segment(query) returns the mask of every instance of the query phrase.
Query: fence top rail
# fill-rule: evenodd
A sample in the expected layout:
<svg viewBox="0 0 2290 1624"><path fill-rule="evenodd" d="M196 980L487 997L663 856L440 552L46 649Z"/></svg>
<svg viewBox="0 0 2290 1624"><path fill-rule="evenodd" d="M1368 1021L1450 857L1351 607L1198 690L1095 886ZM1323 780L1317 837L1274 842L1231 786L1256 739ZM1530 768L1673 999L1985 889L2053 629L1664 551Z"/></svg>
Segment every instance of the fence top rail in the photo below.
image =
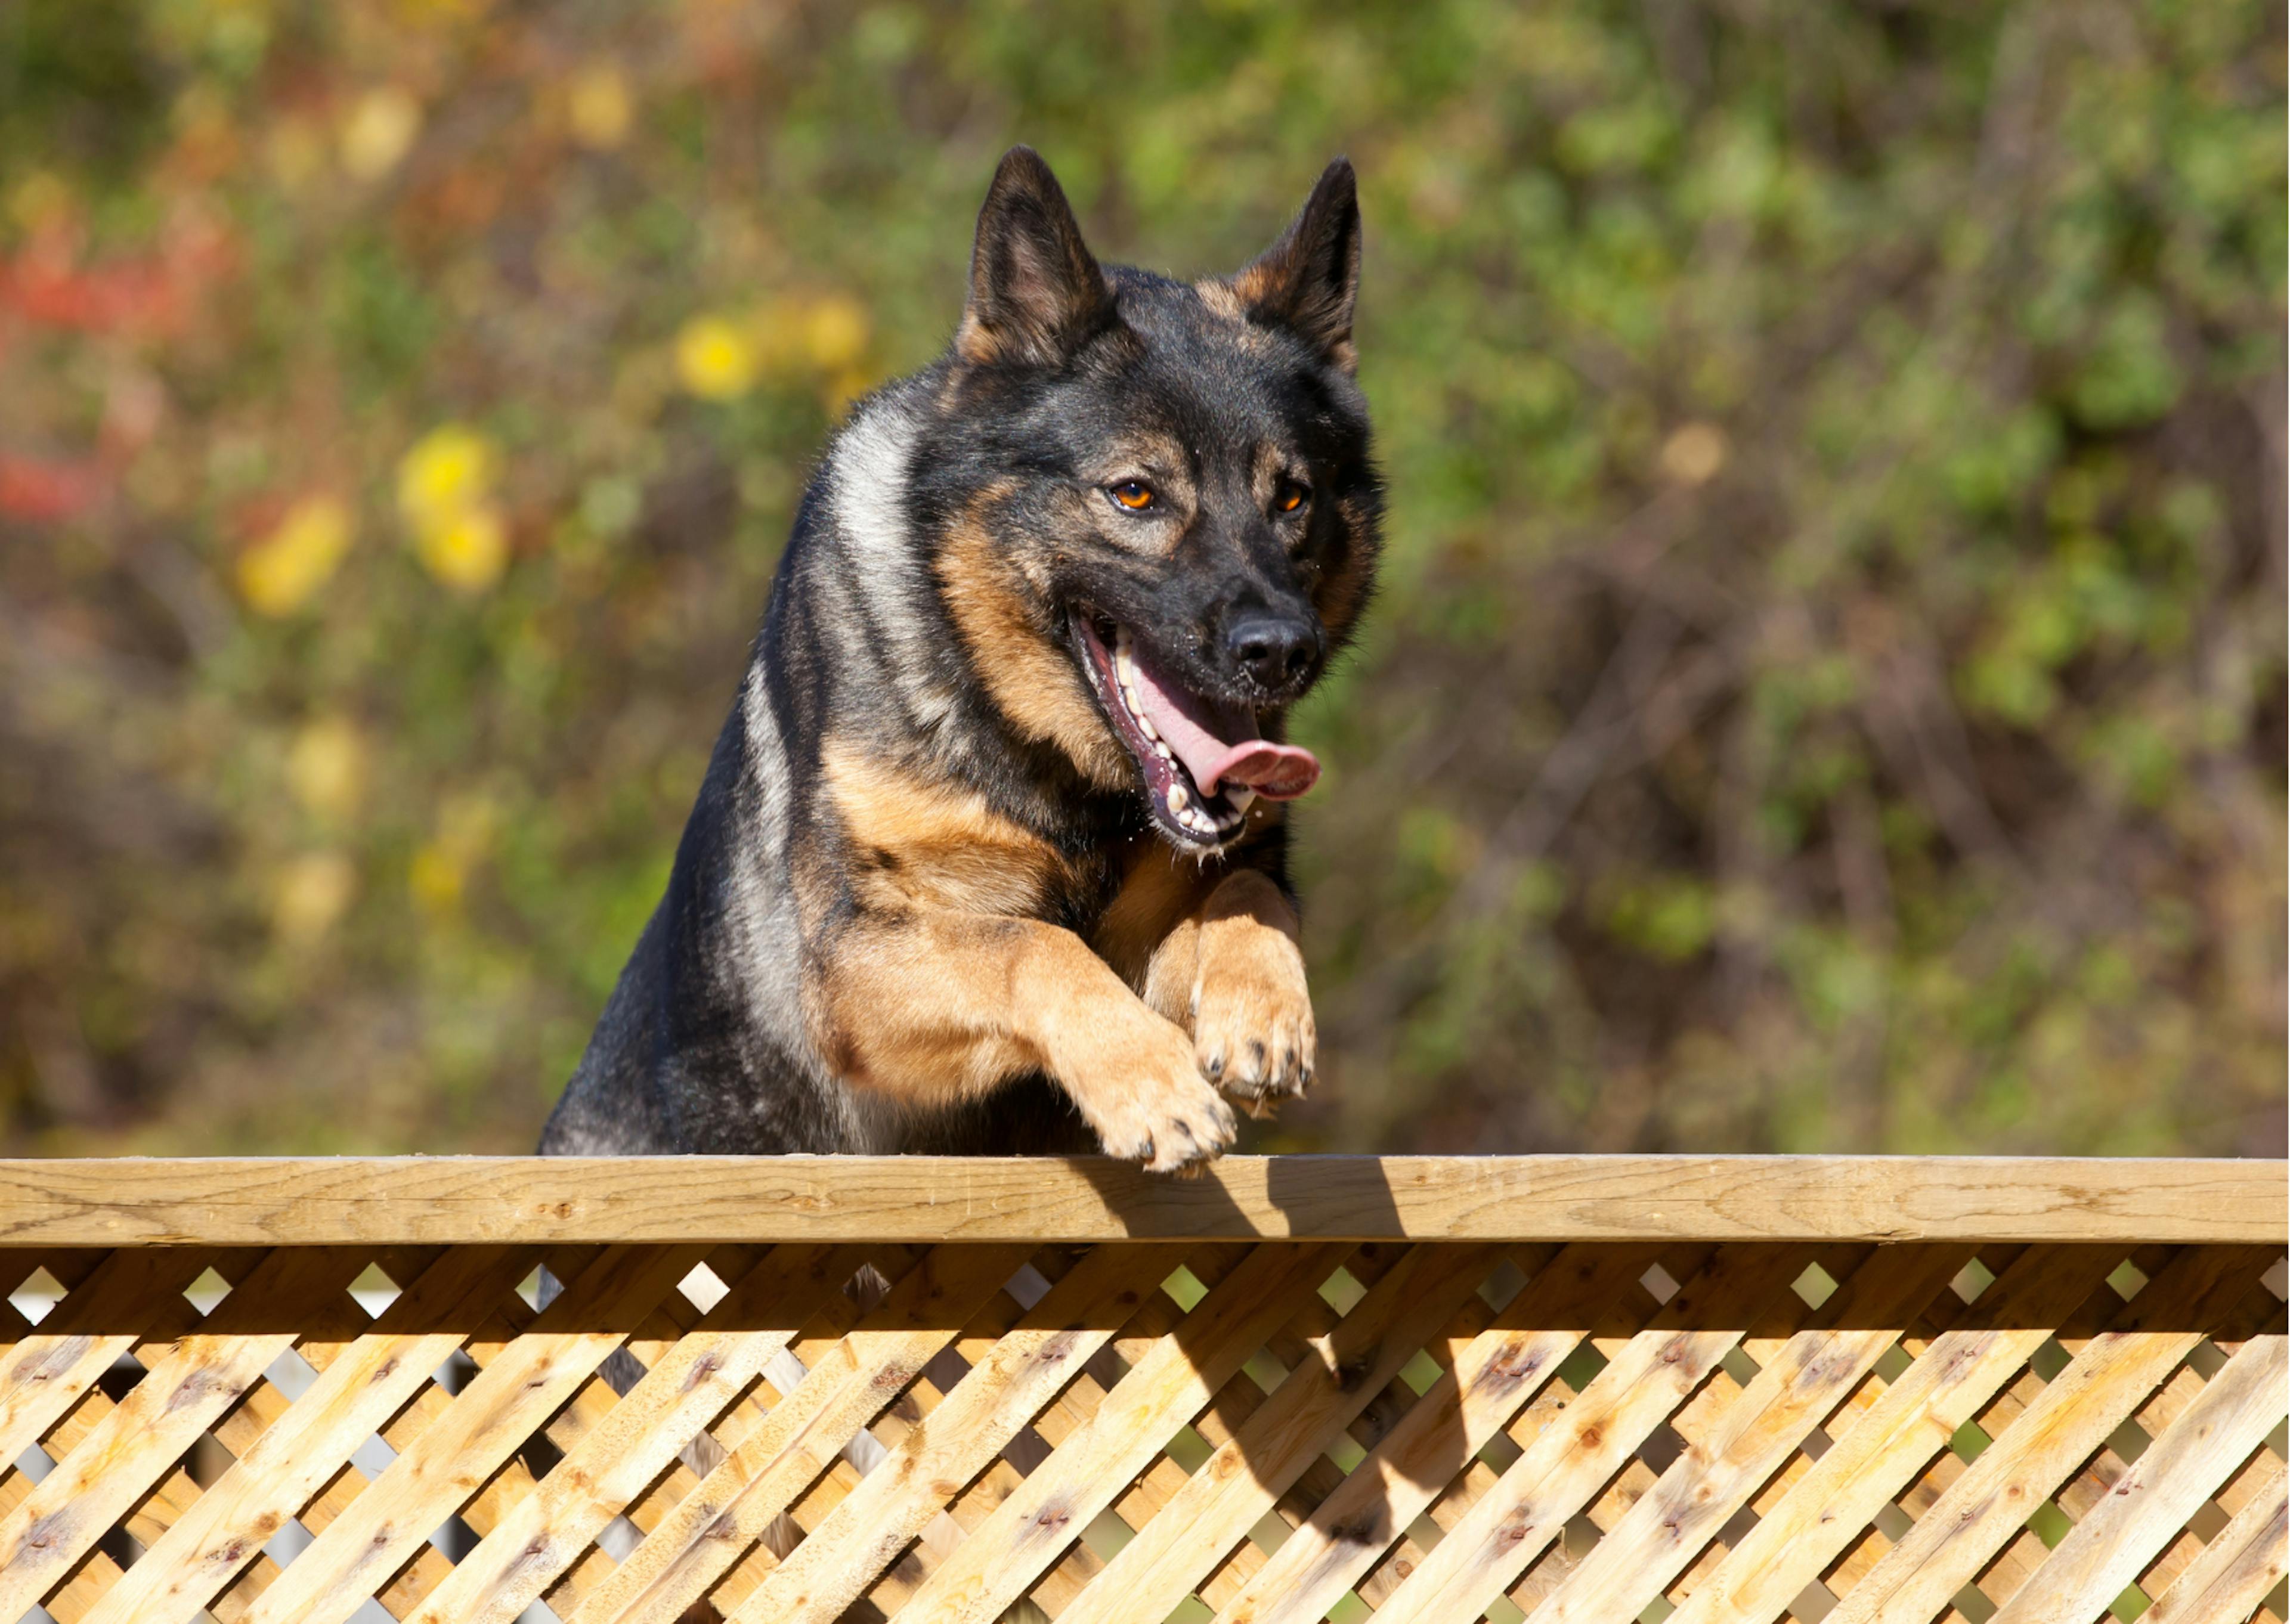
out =
<svg viewBox="0 0 2290 1624"><path fill-rule="evenodd" d="M813 1240L1087 1242L1130 1239L1774 1240L2227 1243L2281 1244L2290 1237L2290 1164L2282 1160L1612 1155L1502 1156L1230 1156L1189 1180L1157 1176L1103 1158L769 1157L468 1157L0 1160L0 1245L91 1245L750 1242Z"/></svg>

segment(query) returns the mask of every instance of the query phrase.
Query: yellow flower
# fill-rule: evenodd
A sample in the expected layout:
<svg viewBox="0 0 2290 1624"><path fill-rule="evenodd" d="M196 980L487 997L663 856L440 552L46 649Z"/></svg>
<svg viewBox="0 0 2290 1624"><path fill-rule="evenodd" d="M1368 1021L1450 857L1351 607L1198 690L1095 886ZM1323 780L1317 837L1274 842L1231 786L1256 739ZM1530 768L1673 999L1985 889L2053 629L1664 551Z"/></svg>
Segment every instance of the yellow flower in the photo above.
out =
<svg viewBox="0 0 2290 1624"><path fill-rule="evenodd" d="M506 524L498 510L489 506L474 508L444 522L421 529L417 544L420 559L433 575L446 585L466 593L483 591L496 582L506 567L508 553Z"/></svg>
<svg viewBox="0 0 2290 1624"><path fill-rule="evenodd" d="M268 535L240 555L236 572L240 593L252 608L267 616L284 616L302 605L336 572L353 539L352 518L346 506L331 496L313 496L295 504Z"/></svg>
<svg viewBox="0 0 2290 1624"><path fill-rule="evenodd" d="M675 341L677 373L687 391L706 400L725 401L739 397L754 385L757 358L748 335L735 324L718 316L697 316L686 322Z"/></svg>
<svg viewBox="0 0 2290 1624"><path fill-rule="evenodd" d="M355 811L365 788L366 755L364 742L356 728L344 718L331 717L316 720L300 730L290 748L286 764L288 782L298 802L308 811L329 818L342 818Z"/></svg>
<svg viewBox="0 0 2290 1624"><path fill-rule="evenodd" d="M328 934L353 901L356 886L356 868L348 859L337 852L307 853L291 860L279 873L273 897L272 921L276 933L285 941L305 945Z"/></svg>
<svg viewBox="0 0 2290 1624"><path fill-rule="evenodd" d="M463 425L450 423L436 428L409 450L400 463L397 492L401 513L418 532L444 525L484 502L495 474L495 455L489 439Z"/></svg>
<svg viewBox="0 0 2290 1624"><path fill-rule="evenodd" d="M870 321L864 307L848 294L827 294L813 303L803 319L803 348L813 366L823 373L848 372L864 354L870 334Z"/></svg>
<svg viewBox="0 0 2290 1624"><path fill-rule="evenodd" d="M376 180L396 166L412 147L419 132L422 116L419 102L404 89L394 85L377 88L358 98L343 123L339 139L342 165L353 177L364 180Z"/></svg>
<svg viewBox="0 0 2290 1624"><path fill-rule="evenodd" d="M608 62L592 65L575 76L570 86L567 111L573 137L581 145L596 150L610 150L623 145L632 123L633 105L626 82L617 66Z"/></svg>

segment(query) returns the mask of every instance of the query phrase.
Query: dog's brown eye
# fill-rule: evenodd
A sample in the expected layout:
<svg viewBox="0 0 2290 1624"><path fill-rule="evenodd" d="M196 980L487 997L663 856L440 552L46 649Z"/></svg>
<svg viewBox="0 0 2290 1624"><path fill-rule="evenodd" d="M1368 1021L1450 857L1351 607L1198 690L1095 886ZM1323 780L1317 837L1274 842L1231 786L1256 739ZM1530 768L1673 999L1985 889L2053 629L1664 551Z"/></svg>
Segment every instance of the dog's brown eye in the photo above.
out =
<svg viewBox="0 0 2290 1624"><path fill-rule="evenodd" d="M1109 493L1118 506L1130 512L1143 512L1152 508L1157 500L1155 492L1141 480L1126 480L1109 487Z"/></svg>
<svg viewBox="0 0 2290 1624"><path fill-rule="evenodd" d="M1296 512L1305 504L1309 495L1309 487L1293 480L1284 480L1275 498L1276 511L1285 514Z"/></svg>

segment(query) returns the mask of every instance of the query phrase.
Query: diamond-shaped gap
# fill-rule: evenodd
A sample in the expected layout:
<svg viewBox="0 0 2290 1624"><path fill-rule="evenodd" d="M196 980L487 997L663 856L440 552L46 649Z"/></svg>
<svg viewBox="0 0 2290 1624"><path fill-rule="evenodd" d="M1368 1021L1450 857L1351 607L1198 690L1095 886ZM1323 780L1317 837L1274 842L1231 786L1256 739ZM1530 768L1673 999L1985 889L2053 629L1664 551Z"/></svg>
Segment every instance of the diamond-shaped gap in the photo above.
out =
<svg viewBox="0 0 2290 1624"><path fill-rule="evenodd" d="M1816 1310L1822 1308L1839 1288L1838 1281L1817 1261L1809 1262L1792 1284L1792 1289L1808 1307Z"/></svg>
<svg viewBox="0 0 2290 1624"><path fill-rule="evenodd" d="M1974 1584L1967 1583L1952 1597L1953 1606L1971 1624L1985 1624L1999 1609L1999 1604L1992 1601Z"/></svg>
<svg viewBox="0 0 2290 1624"><path fill-rule="evenodd" d="M2048 1384L2072 1363L2073 1356L2054 1337L2046 1340L2030 1358L2029 1367L2041 1380Z"/></svg>
<svg viewBox="0 0 2290 1624"><path fill-rule="evenodd" d="M2134 1299L2147 1284L2149 1277L2133 1260L2126 1259L2106 1276L2106 1282L2126 1301Z"/></svg>
<svg viewBox="0 0 2290 1624"><path fill-rule="evenodd" d="M1214 1447L1190 1424L1179 1428L1161 1452L1189 1476L1198 1472L1214 1452Z"/></svg>
<svg viewBox="0 0 2290 1624"><path fill-rule="evenodd" d="M1968 1305L1976 1301L1997 1277L1995 1272L1976 1257L1966 1262L1950 1282L1950 1286L1961 1301Z"/></svg>
<svg viewBox="0 0 2290 1624"><path fill-rule="evenodd" d="M1207 1294L1208 1289L1189 1268L1181 1264L1162 1282L1162 1288L1183 1312L1189 1314Z"/></svg>
<svg viewBox="0 0 2290 1624"><path fill-rule="evenodd" d="M350 1283L348 1289L350 1296L370 1317L378 1317L392 1305L402 1293L402 1286L377 1262L369 1262Z"/></svg>
<svg viewBox="0 0 2290 1624"><path fill-rule="evenodd" d="M1666 1421L1658 1425L1646 1436L1635 1453L1659 1478L1687 1448L1686 1441Z"/></svg>
<svg viewBox="0 0 2290 1624"><path fill-rule="evenodd" d="M2122 1624L2130 1624L2143 1614L2153 1604L2153 1600L2135 1583L2126 1587L2110 1605L2108 1612Z"/></svg>
<svg viewBox="0 0 2290 1624"><path fill-rule="evenodd" d="M192 1444L182 1461L183 1469L196 1485L203 1491L212 1486L236 1461L236 1458L221 1440L212 1433L203 1432Z"/></svg>
<svg viewBox="0 0 2290 1624"><path fill-rule="evenodd" d="M1030 1311L1051 1289L1051 1283L1030 1261L1020 1265L1003 1288L1023 1310Z"/></svg>
<svg viewBox="0 0 2290 1624"><path fill-rule="evenodd" d="M1736 1384L1745 1388L1754 1380L1760 1368L1750 1356L1737 1344L1722 1356L1719 1362L1720 1366Z"/></svg>
<svg viewBox="0 0 2290 1624"><path fill-rule="evenodd" d="M2151 1435L2134 1418L2126 1418L2110 1436L2105 1445L2126 1464L2135 1462L2152 1444Z"/></svg>
<svg viewBox="0 0 2290 1624"><path fill-rule="evenodd" d="M1477 1294L1492 1312L1499 1314L1508 1308L1527 1284L1527 1276L1512 1257L1505 1256L1498 1260L1493 1269L1477 1288Z"/></svg>
<svg viewBox="0 0 2290 1624"><path fill-rule="evenodd" d="M1399 1371L1399 1378L1419 1398L1440 1380L1445 1372L1438 1362L1428 1350L1419 1349Z"/></svg>
<svg viewBox="0 0 2290 1624"><path fill-rule="evenodd" d="M290 1404L300 1398L316 1380L317 1372L299 1351L290 1348L278 1354L265 1370L264 1377Z"/></svg>
<svg viewBox="0 0 2290 1624"><path fill-rule="evenodd" d="M459 1515L447 1517L428 1537L428 1543L449 1561L456 1564L476 1548L480 1537Z"/></svg>
<svg viewBox="0 0 2290 1624"><path fill-rule="evenodd" d="M1508 1432L1499 1428L1492 1433L1481 1448L1477 1457L1499 1476L1509 1469L1525 1451Z"/></svg>
<svg viewBox="0 0 2290 1624"><path fill-rule="evenodd" d="M1817 1579L1809 1582L1789 1604L1789 1614L1801 1624L1818 1624L1839 1605L1839 1598L1824 1584Z"/></svg>
<svg viewBox="0 0 2290 1624"><path fill-rule="evenodd" d="M66 1293L63 1286L44 1266L39 1266L9 1294L7 1300L28 1323L36 1325L51 1312Z"/></svg>
<svg viewBox="0 0 2290 1624"><path fill-rule="evenodd" d="M1269 1396L1285 1381L1290 1372L1269 1349L1259 1348L1244 1363L1243 1371L1262 1392Z"/></svg>
<svg viewBox="0 0 2290 1624"><path fill-rule="evenodd" d="M703 1260L695 1264L677 1288L691 1305L703 1315L712 1310L729 1294L730 1287L707 1262Z"/></svg>
<svg viewBox="0 0 2290 1624"><path fill-rule="evenodd" d="M1889 1501L1878 1508L1870 1523L1888 1541L1896 1544L1907 1535L1915 1525L1915 1519L1897 1503Z"/></svg>
<svg viewBox="0 0 2290 1624"><path fill-rule="evenodd" d="M1658 1261L1650 1265L1640 1277L1639 1282L1659 1305L1666 1305L1679 1289L1679 1284Z"/></svg>
<svg viewBox="0 0 2290 1624"><path fill-rule="evenodd" d="M1347 1269L1340 1266L1317 1288L1318 1294L1339 1316L1347 1315L1366 1295L1366 1288Z"/></svg>
<svg viewBox="0 0 2290 1624"><path fill-rule="evenodd" d="M1876 1372L1887 1387L1896 1384L1914 1364L1914 1356L1897 1340L1878 1356L1875 1365Z"/></svg>
<svg viewBox="0 0 2290 1624"><path fill-rule="evenodd" d="M1000 1457L1022 1476L1029 1476L1047 1460L1053 1452L1051 1445L1035 1426L1029 1424L1017 1431L1000 1452Z"/></svg>
<svg viewBox="0 0 2290 1624"><path fill-rule="evenodd" d="M2290 1300L2290 1259L2278 1258L2261 1278L2263 1284L2279 1300ZM2278 1604L2275 1610L2280 1612Z"/></svg>
<svg viewBox="0 0 2290 1624"><path fill-rule="evenodd" d="M14 1469L22 1474L28 1483L36 1486L53 1469L56 1460L37 1443L27 1445L13 1462Z"/></svg>
<svg viewBox="0 0 2290 1624"><path fill-rule="evenodd" d="M202 1271L180 1293L202 1317L208 1315L229 1295L233 1284L213 1268L210 1267Z"/></svg>
<svg viewBox="0 0 2290 1624"><path fill-rule="evenodd" d="M124 1400L148 1372L147 1368L133 1354L123 1353L96 1379L96 1388L116 1404Z"/></svg>
<svg viewBox="0 0 2290 1624"><path fill-rule="evenodd" d="M543 1309L563 1292L563 1283L544 1265L536 1265L515 1287L516 1295L536 1313Z"/></svg>
<svg viewBox="0 0 2290 1624"><path fill-rule="evenodd" d="M1609 1360L1588 1340L1584 1340L1558 1366L1554 1377L1575 1394L1581 1394L1605 1367Z"/></svg>

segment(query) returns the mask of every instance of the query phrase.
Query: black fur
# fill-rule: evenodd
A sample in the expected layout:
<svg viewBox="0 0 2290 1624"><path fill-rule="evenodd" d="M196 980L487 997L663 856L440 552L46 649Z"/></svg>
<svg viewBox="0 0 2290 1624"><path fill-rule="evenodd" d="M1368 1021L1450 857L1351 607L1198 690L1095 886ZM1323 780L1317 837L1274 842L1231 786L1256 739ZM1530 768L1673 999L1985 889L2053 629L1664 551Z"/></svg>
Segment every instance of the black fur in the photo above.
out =
<svg viewBox="0 0 2290 1624"><path fill-rule="evenodd" d="M719 1152L1045 1152L1093 1149L1097 1141L1058 1083L1031 1068L957 1101L853 1084L846 1026L821 993L853 931L902 929L901 909L874 900L912 855L855 839L827 780L829 756L889 764L913 782L972 796L1058 856L1058 874L1028 914L1091 940L1142 841L1187 845L1207 875L1253 868L1286 888L1285 823L1261 803L1238 834L1205 847L1165 815L1082 676L1086 616L1127 627L1193 692L1256 709L1269 736L1349 634L1372 580L1380 500L1364 402L1351 377L1351 308L1360 233L1349 165L1333 164L1288 236L1247 272L1200 287L1093 261L1046 166L1023 148L1005 159L982 212L964 325L945 357L861 403L804 498L733 713L720 735L666 887L540 1144L546 1154ZM1041 649L1098 715L1089 744L1016 716L998 651ZM1185 493L1141 518L1119 508L1102 483L1158 449L1183 463L1152 475ZM1297 516L1267 510L1267 468L1285 456L1311 495ZM954 605L965 591L1016 628L986 652Z"/></svg>

